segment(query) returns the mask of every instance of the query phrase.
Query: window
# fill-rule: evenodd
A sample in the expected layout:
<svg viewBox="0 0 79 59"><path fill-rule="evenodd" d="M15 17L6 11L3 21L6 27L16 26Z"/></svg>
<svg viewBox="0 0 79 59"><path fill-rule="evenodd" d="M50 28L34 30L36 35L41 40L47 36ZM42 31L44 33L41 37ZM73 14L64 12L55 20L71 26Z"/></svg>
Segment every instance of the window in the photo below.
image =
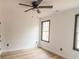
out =
<svg viewBox="0 0 79 59"><path fill-rule="evenodd" d="M41 40L47 42L49 42L50 36L50 20L45 20L47 21L42 21L41 24Z"/></svg>
<svg viewBox="0 0 79 59"><path fill-rule="evenodd" d="M79 51L79 15L78 13L75 17L75 25L74 38L74 45L73 49Z"/></svg>

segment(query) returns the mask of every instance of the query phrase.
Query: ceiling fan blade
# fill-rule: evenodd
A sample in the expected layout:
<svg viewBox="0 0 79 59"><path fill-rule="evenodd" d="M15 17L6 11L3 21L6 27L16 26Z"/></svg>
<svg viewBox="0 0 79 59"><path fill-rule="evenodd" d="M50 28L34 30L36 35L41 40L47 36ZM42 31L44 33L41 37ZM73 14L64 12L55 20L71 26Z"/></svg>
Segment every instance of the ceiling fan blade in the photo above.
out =
<svg viewBox="0 0 79 59"><path fill-rule="evenodd" d="M37 13L40 13L40 11L37 7Z"/></svg>
<svg viewBox="0 0 79 59"><path fill-rule="evenodd" d="M53 8L53 6L40 6L37 8Z"/></svg>
<svg viewBox="0 0 79 59"><path fill-rule="evenodd" d="M37 3L38 1L38 5L44 0L38 0Z"/></svg>
<svg viewBox="0 0 79 59"><path fill-rule="evenodd" d="M35 8L30 8L30 9L23 11L26 12L27 12L34 9Z"/></svg>
<svg viewBox="0 0 79 59"><path fill-rule="evenodd" d="M25 4L19 3L19 5L28 6L29 7L33 7L33 6Z"/></svg>

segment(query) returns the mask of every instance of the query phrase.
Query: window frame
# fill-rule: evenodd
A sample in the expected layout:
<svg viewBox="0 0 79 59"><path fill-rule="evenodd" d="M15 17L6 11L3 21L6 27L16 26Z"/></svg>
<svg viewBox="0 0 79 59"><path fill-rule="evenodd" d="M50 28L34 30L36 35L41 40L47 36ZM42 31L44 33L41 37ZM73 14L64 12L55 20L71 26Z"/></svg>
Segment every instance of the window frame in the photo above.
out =
<svg viewBox="0 0 79 59"><path fill-rule="evenodd" d="M76 14L75 17L75 21L74 32L74 41L73 46L73 50L79 51L79 49L77 47L77 37L76 39L77 35L77 31L76 33L77 27L77 23L79 15L79 14Z"/></svg>
<svg viewBox="0 0 79 59"><path fill-rule="evenodd" d="M43 20L45 21L41 21L41 41L43 41L49 43L50 41L50 20ZM49 22L49 30L48 41L42 39L43 37L42 33L43 35L43 23L45 22Z"/></svg>

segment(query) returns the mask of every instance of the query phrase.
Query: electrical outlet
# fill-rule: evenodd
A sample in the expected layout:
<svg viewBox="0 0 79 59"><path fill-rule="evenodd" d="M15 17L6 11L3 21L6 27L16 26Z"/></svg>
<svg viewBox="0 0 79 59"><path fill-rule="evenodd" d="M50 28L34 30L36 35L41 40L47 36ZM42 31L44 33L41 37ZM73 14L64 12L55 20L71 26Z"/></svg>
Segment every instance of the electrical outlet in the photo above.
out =
<svg viewBox="0 0 79 59"><path fill-rule="evenodd" d="M1 25L1 21L0 23Z"/></svg>
<svg viewBox="0 0 79 59"><path fill-rule="evenodd" d="M2 41L1 39L0 42Z"/></svg>
<svg viewBox="0 0 79 59"><path fill-rule="evenodd" d="M61 49L60 47L60 51L63 51L62 47Z"/></svg>
<svg viewBox="0 0 79 59"><path fill-rule="evenodd" d="M9 43L7 43L6 46L9 47Z"/></svg>

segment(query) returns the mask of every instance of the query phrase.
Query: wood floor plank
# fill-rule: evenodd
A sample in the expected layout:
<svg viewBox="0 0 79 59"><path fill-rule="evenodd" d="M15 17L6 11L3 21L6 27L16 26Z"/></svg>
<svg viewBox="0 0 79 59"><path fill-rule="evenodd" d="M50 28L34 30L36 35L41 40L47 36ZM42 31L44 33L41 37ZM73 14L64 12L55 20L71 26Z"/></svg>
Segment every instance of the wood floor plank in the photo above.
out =
<svg viewBox="0 0 79 59"><path fill-rule="evenodd" d="M35 49L23 51L18 53L19 52L15 53L12 53L14 54L9 53L6 55L2 56L2 59L65 59L57 55L46 51L40 48L35 48Z"/></svg>

